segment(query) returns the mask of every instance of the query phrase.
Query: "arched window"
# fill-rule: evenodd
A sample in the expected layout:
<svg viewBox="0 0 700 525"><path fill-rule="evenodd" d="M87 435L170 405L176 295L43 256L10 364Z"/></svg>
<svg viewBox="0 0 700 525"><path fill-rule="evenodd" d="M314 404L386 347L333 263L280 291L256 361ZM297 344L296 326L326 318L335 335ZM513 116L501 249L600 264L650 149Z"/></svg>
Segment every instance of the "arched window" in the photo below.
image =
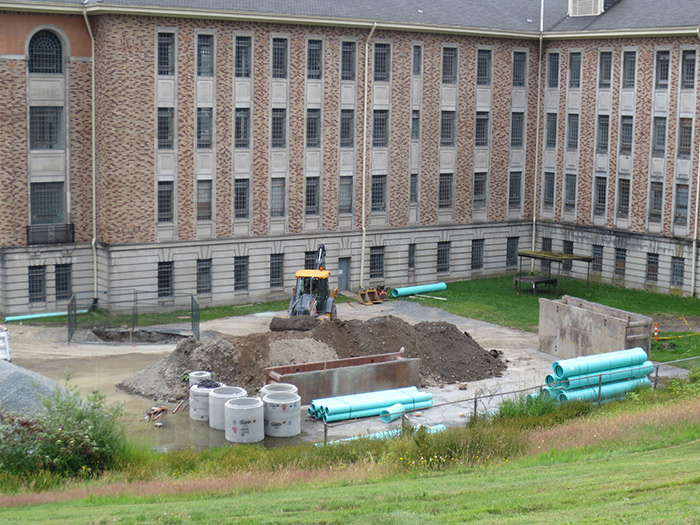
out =
<svg viewBox="0 0 700 525"><path fill-rule="evenodd" d="M29 73L47 73L62 74L63 59L62 46L60 39L53 33L47 30L43 30L36 33L31 39L29 45Z"/></svg>

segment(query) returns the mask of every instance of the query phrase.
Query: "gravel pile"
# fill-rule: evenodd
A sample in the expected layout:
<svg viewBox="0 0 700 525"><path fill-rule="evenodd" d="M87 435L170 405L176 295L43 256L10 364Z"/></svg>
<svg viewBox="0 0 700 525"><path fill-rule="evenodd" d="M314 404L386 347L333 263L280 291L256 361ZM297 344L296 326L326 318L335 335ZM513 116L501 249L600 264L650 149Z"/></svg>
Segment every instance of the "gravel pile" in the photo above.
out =
<svg viewBox="0 0 700 525"><path fill-rule="evenodd" d="M0 360L0 412L13 412L25 416L36 414L43 410L42 401L45 397L52 395L56 388L63 388L56 382L46 377L8 362Z"/></svg>

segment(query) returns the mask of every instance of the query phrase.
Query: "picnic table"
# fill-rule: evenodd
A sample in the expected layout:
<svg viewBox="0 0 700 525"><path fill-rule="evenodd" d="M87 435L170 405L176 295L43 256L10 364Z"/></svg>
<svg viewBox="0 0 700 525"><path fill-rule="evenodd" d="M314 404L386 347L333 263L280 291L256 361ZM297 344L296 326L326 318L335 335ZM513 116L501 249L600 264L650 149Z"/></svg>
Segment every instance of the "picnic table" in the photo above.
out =
<svg viewBox="0 0 700 525"><path fill-rule="evenodd" d="M590 264L594 257L546 251L518 251L517 254L519 258L519 273L514 279L514 291L521 291L523 283L527 284L529 289L535 294L538 286L546 286L549 292L553 284L555 288L555 294L558 294L558 286L561 275L561 263L566 262L581 261L586 262L588 266L587 277L587 292L588 290L590 271ZM550 263L547 275L537 274L539 275L525 274L523 271L523 258L528 258L559 263L557 276L552 276Z"/></svg>

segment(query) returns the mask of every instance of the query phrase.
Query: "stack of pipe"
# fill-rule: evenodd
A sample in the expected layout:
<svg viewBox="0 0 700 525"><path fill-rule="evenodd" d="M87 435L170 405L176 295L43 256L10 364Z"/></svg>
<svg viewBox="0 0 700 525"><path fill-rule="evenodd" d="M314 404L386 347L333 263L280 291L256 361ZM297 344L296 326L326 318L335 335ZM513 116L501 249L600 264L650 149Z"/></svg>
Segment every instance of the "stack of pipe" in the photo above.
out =
<svg viewBox="0 0 700 525"><path fill-rule="evenodd" d="M647 376L653 372L654 366L647 358L646 351L641 348L634 348L614 352L587 356L555 362L552 366L554 372L545 377L546 386L542 388L540 395L556 399L562 403L573 400L591 401L615 399L639 387L652 385Z"/></svg>
<svg viewBox="0 0 700 525"><path fill-rule="evenodd" d="M408 388L394 389L312 400L308 409L308 415L324 421L329 422L380 415L384 411L393 408L388 414L392 414L397 411L394 405L401 404L406 411L416 409L432 407L432 394L420 392L416 387L406 387Z"/></svg>

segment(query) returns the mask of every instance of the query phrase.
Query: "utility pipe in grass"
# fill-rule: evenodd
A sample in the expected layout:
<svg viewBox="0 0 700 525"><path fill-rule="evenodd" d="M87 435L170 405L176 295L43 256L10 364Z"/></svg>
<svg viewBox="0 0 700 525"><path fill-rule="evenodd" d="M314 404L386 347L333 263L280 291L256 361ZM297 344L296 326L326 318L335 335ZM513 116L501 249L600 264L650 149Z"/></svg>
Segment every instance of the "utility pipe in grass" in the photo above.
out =
<svg viewBox="0 0 700 525"><path fill-rule="evenodd" d="M429 292L441 291L446 289L446 285L443 281L439 283L430 284L407 287L399 288L394 288L391 293L393 298L400 297Z"/></svg>

